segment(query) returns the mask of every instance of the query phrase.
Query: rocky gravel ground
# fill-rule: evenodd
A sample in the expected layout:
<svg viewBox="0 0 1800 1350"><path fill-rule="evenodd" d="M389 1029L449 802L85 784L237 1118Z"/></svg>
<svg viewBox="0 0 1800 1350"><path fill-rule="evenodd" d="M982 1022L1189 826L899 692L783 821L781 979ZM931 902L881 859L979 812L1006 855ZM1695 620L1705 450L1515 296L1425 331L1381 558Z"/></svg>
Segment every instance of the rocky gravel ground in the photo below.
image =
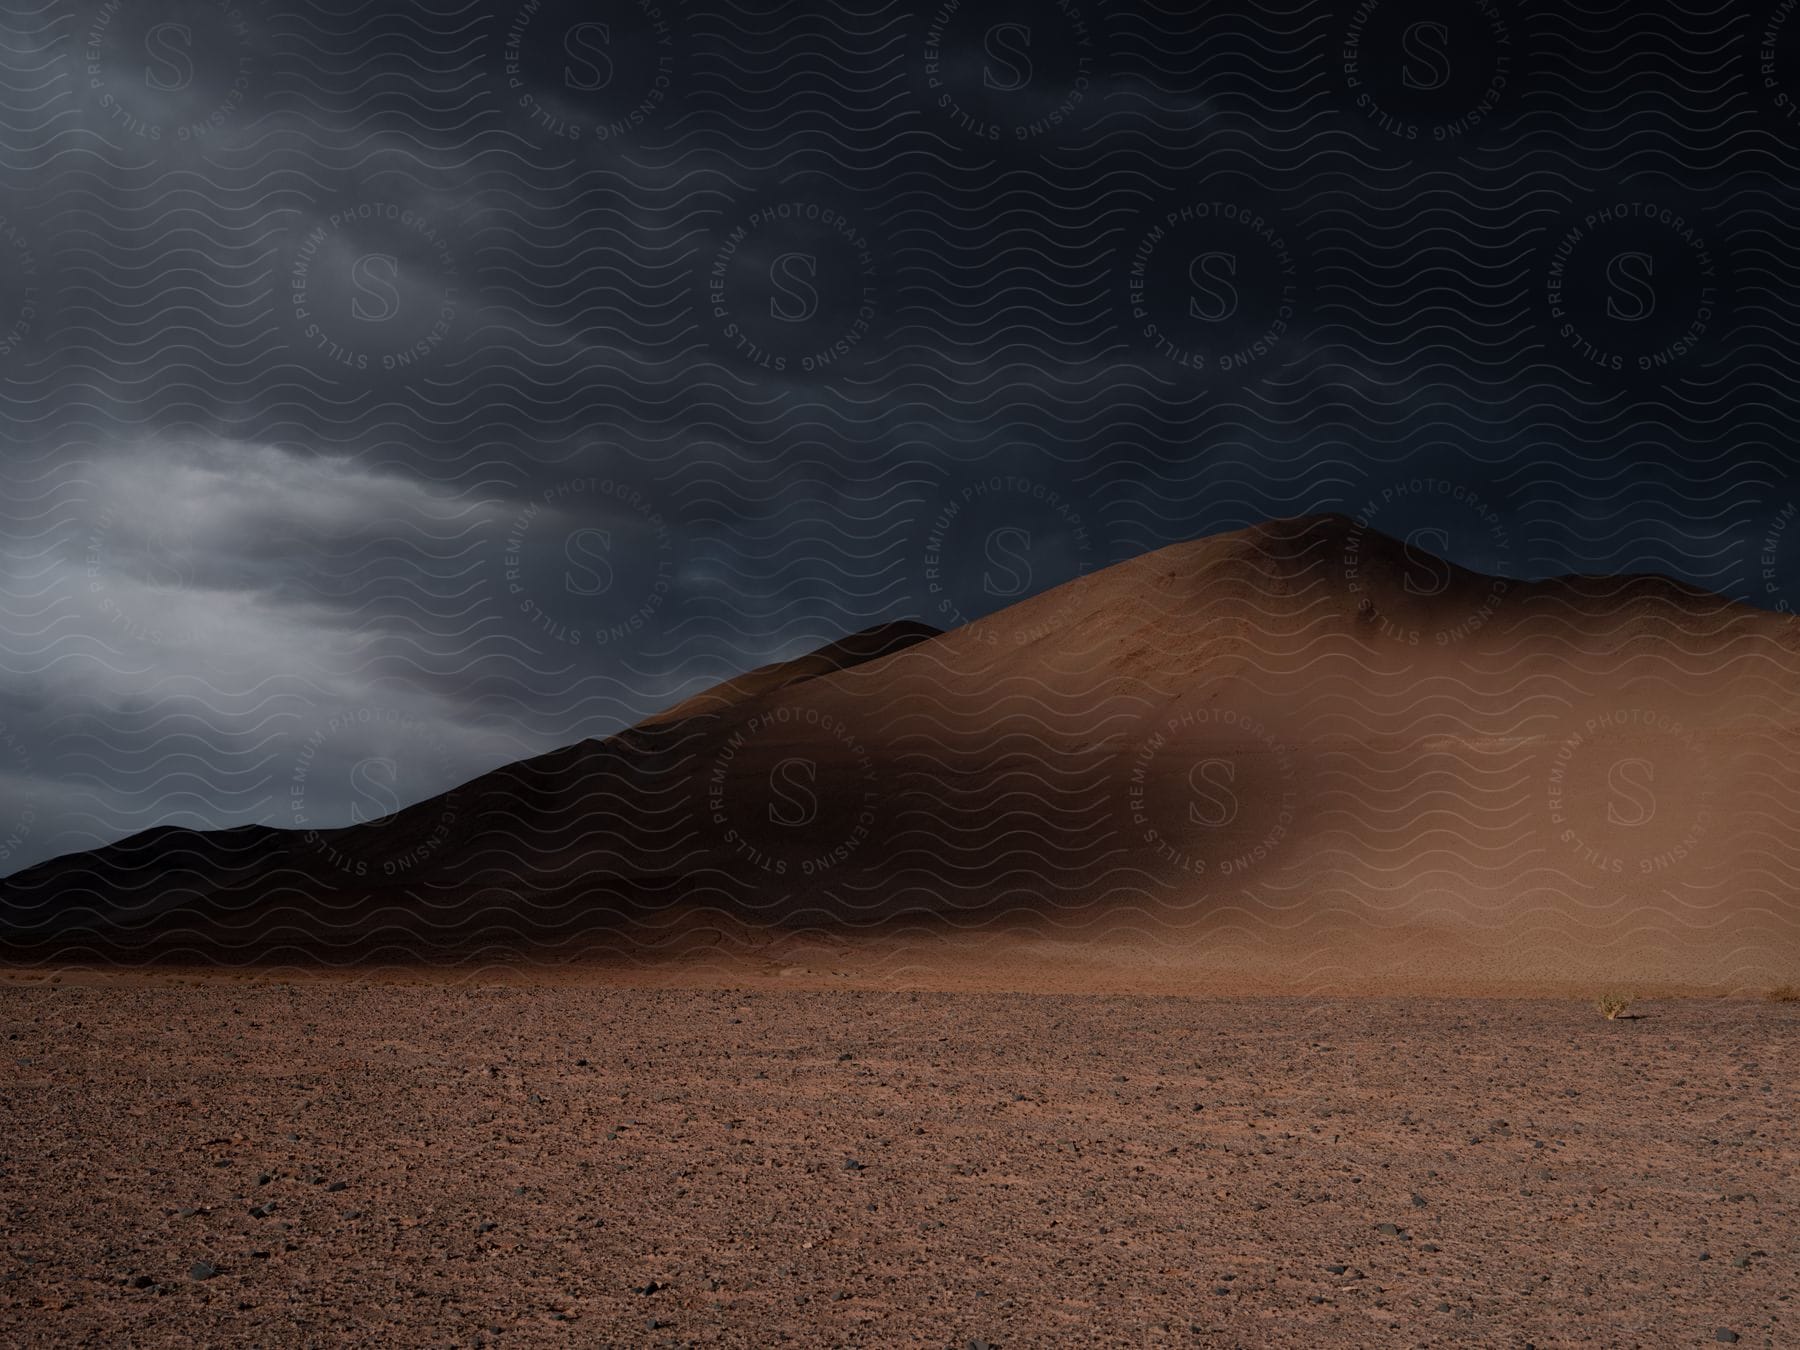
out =
<svg viewBox="0 0 1800 1350"><path fill-rule="evenodd" d="M1800 1006L1717 1000L1661 1001L1618 1023L1577 1002L1231 1000L757 990L698 991L230 978L49 979L16 975L0 987L0 1344L807 1345L1153 1345L1800 1346L1800 1131L1793 1088Z"/></svg>

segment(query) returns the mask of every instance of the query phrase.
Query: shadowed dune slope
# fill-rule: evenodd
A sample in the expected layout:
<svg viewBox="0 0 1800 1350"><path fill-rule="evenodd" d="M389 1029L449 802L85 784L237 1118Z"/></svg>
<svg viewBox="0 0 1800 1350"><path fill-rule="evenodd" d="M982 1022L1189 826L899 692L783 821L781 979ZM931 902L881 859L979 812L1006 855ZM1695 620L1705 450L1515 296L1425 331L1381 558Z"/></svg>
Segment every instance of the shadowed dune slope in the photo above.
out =
<svg viewBox="0 0 1800 1350"><path fill-rule="evenodd" d="M700 714L722 714L735 707L817 677L833 674L941 635L941 630L914 621L898 621L861 630L797 658L760 667L726 681L646 719L643 726L662 725Z"/></svg>
<svg viewBox="0 0 1800 1350"><path fill-rule="evenodd" d="M1022 988L1543 990L1621 982L1672 990L1741 990L1799 978L1800 638L1794 622L1656 578L1566 578L1514 584L1464 571L1334 515L1283 521L1162 550L1085 577L948 634L896 624L734 680L627 731L509 766L376 823L327 832L161 830L26 871L0 890L7 947L32 958L330 963L558 956L717 980L756 976Z"/></svg>

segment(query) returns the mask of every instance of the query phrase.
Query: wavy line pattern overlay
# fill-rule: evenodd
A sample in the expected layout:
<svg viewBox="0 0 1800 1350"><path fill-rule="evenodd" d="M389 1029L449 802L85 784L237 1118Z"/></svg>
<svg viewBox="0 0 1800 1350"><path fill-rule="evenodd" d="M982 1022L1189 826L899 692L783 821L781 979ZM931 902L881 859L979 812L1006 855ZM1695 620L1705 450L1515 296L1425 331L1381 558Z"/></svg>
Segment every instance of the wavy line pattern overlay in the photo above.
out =
<svg viewBox="0 0 1800 1350"><path fill-rule="evenodd" d="M1800 263L1786 198L1800 161L1800 17L1793 2L1560 5L1543 0L1288 0L1274 4L859 0L819 7L709 0L357 3L352 0L23 0L0 16L0 402L7 522L0 633L0 941L20 961L498 964L535 957L1001 984L1055 967L1068 979L1184 989L1541 986L1612 978L1678 989L1755 990L1799 976L1800 492Z"/></svg>

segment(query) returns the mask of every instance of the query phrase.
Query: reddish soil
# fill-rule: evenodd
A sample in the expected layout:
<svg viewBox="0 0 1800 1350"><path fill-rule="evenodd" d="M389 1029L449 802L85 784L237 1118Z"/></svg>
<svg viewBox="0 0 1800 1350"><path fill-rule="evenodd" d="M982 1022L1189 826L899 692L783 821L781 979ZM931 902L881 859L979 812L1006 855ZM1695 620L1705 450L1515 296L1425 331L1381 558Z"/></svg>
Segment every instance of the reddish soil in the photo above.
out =
<svg viewBox="0 0 1800 1350"><path fill-rule="evenodd" d="M696 990L256 978L17 976L0 982L1 1344L896 1345L1712 1345L1722 1329L1757 1347L1800 1345L1800 1129L1793 1088L1800 1005L1724 999L1658 1000L1611 1024L1579 1001L1210 999L862 991Z"/></svg>

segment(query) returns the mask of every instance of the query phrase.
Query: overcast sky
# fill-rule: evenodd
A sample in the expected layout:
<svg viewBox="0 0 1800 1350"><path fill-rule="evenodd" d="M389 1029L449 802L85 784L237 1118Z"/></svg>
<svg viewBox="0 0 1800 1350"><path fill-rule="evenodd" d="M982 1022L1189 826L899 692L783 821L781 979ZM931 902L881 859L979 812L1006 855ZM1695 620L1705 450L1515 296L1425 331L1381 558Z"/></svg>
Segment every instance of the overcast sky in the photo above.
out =
<svg viewBox="0 0 1800 1350"><path fill-rule="evenodd" d="M1794 337L1800 21L1777 6L1684 11L1388 0L1282 6L901 2L368 5L361 0L63 0L5 18L0 131L0 402L6 530L0 561L0 869L162 825L333 824L370 817L511 759L616 728L728 674L891 617L953 625L1144 549L1277 516L1330 508L1507 575L1656 569L1768 606L1800 600Z"/></svg>

